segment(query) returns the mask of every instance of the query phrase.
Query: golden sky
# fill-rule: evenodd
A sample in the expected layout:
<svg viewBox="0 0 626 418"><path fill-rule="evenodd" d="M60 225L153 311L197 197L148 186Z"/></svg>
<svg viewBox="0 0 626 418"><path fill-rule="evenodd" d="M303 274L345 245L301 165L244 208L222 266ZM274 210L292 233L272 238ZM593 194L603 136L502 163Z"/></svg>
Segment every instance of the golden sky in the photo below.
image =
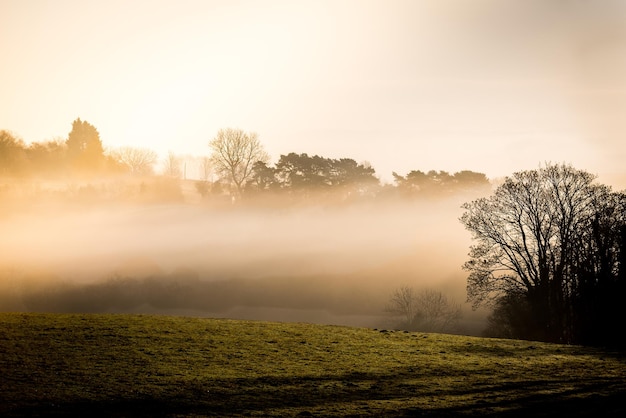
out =
<svg viewBox="0 0 626 418"><path fill-rule="evenodd" d="M208 143L220 128L233 127L256 132L275 162L281 154L306 152L330 158L347 157L370 162L380 177L390 180L392 170L404 175L411 170L480 171L493 178L540 166L546 162L565 162L599 175L601 182L626 189L626 1L500 0L256 0L0 0L0 129L8 129L29 143L67 136L73 120L80 117L97 127L105 147L132 146L149 147L164 156L168 151L199 156L209 154Z"/></svg>

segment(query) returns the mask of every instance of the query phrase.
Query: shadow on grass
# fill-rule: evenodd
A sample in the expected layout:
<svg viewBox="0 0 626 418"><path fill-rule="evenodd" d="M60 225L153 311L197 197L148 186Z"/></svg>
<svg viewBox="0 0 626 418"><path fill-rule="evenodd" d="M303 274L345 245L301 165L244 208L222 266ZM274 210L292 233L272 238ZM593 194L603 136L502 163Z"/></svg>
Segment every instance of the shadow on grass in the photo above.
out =
<svg viewBox="0 0 626 418"><path fill-rule="evenodd" d="M464 384L460 374L458 384L438 387L424 387L423 374L415 376L410 368L384 375L346 374L341 376L288 378L276 377L186 381L169 383L157 397L152 393L142 395L140 384L135 393L120 393L117 398L104 401L66 400L40 400L1 406L0 414L7 417L44 416L137 417L212 416L226 417L231 416L384 416L458 417L475 416L498 417L545 417L559 415L571 417L626 417L626 386L623 379L579 378L505 382L471 381Z"/></svg>

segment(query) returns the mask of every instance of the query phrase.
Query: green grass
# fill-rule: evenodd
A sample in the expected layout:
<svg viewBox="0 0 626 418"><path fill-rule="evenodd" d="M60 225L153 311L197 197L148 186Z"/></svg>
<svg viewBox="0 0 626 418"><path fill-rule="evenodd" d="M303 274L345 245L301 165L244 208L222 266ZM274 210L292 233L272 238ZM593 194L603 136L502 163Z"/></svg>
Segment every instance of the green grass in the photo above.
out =
<svg viewBox="0 0 626 418"><path fill-rule="evenodd" d="M422 416L586 416L621 416L626 410L626 362L624 356L602 350L525 341L489 339L453 335L395 332L337 326L134 315L5 314L0 314L0 416Z"/></svg>

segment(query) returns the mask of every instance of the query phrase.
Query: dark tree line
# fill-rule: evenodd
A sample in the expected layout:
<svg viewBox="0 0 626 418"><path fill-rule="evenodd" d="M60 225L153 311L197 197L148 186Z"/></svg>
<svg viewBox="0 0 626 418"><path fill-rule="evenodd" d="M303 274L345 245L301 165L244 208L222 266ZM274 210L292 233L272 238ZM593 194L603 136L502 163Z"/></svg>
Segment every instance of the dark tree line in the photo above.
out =
<svg viewBox="0 0 626 418"><path fill-rule="evenodd" d="M461 221L472 234L477 244L470 248L470 260L463 265L468 272L468 298L477 305L491 301L494 307L489 332L495 336L592 345L622 345L626 312L621 305L626 291L626 194L613 191L607 186L594 183L595 176L567 165L549 165L541 169L516 173L497 188L492 196L465 204Z"/></svg>
<svg viewBox="0 0 626 418"><path fill-rule="evenodd" d="M275 166L269 166L263 162L258 162L254 165L252 180L248 185L248 190L254 192L287 192L294 195L306 196L310 194L321 193L329 191L364 194L373 186L379 186L379 181L373 168L365 164L358 164L355 160L348 158L333 159L303 154L290 153L281 156Z"/></svg>
<svg viewBox="0 0 626 418"><path fill-rule="evenodd" d="M426 172L418 170L413 170L405 176L401 176L394 172L392 174L399 189L408 194L413 194L432 195L442 193L449 193L478 188L487 188L490 184L485 174L466 170L451 174L445 171L437 171L433 170Z"/></svg>
<svg viewBox="0 0 626 418"><path fill-rule="evenodd" d="M368 163L359 163L349 158L332 159L314 155L290 153L281 157L274 167L264 162L258 162L254 165L252 178L247 187L247 192L286 192L292 196L307 197L328 193L335 193L345 197L358 196L375 196L386 194L389 190L382 186L373 168ZM466 190L486 189L490 187L490 182L484 174L470 171L463 171L452 174L442 171L430 171L426 173L419 171L412 171L405 177L393 173L395 183L394 192L402 196L420 196L429 197L454 193Z"/></svg>

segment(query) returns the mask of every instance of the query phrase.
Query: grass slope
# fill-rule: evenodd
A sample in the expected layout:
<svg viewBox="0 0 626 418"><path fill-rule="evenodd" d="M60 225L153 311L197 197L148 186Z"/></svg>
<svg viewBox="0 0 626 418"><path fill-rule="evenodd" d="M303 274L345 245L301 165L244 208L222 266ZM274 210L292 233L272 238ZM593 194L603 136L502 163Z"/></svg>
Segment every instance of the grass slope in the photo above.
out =
<svg viewBox="0 0 626 418"><path fill-rule="evenodd" d="M622 416L626 406L621 400L626 394L626 360L618 354L583 347L438 334L393 332L336 326L133 315L0 314L0 416L422 416L572 416Z"/></svg>

